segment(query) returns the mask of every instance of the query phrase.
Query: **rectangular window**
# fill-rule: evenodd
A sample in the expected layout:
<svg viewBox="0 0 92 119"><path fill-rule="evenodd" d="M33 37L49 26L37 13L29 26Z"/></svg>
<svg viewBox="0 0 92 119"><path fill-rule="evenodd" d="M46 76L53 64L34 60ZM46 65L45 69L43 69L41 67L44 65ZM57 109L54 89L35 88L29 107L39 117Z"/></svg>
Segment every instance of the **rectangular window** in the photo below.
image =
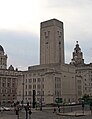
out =
<svg viewBox="0 0 92 119"><path fill-rule="evenodd" d="M15 87L15 85L16 84L12 83L12 87Z"/></svg>
<svg viewBox="0 0 92 119"><path fill-rule="evenodd" d="M36 89L36 85L33 85L33 89Z"/></svg>
<svg viewBox="0 0 92 119"><path fill-rule="evenodd" d="M37 86L37 89L40 89L41 87L39 83Z"/></svg>
<svg viewBox="0 0 92 119"><path fill-rule="evenodd" d="M5 83L2 83L2 87L5 87Z"/></svg>
<svg viewBox="0 0 92 119"><path fill-rule="evenodd" d="M31 91L29 91L29 96L31 96Z"/></svg>
<svg viewBox="0 0 92 119"><path fill-rule="evenodd" d="M29 85L29 89L32 89L32 85Z"/></svg>
<svg viewBox="0 0 92 119"><path fill-rule="evenodd" d="M27 91L25 91L25 95L27 96Z"/></svg>
<svg viewBox="0 0 92 119"><path fill-rule="evenodd" d="M26 88L27 90L27 86L26 84Z"/></svg>
<svg viewBox="0 0 92 119"><path fill-rule="evenodd" d="M44 88L44 83L42 86L43 90Z"/></svg>
<svg viewBox="0 0 92 119"><path fill-rule="evenodd" d="M33 78L33 82L36 82L36 80L37 79Z"/></svg>
<svg viewBox="0 0 92 119"><path fill-rule="evenodd" d="M37 91L37 95L40 96L41 92L40 94L40 91Z"/></svg>
<svg viewBox="0 0 92 119"><path fill-rule="evenodd" d="M29 83L32 83L32 79L29 79Z"/></svg>
<svg viewBox="0 0 92 119"><path fill-rule="evenodd" d="M40 82L41 79L39 78L38 77L37 82Z"/></svg>
<svg viewBox="0 0 92 119"><path fill-rule="evenodd" d="M26 82L27 84L27 80L26 78Z"/></svg>
<svg viewBox="0 0 92 119"><path fill-rule="evenodd" d="M42 78L42 82L44 82L44 78Z"/></svg>

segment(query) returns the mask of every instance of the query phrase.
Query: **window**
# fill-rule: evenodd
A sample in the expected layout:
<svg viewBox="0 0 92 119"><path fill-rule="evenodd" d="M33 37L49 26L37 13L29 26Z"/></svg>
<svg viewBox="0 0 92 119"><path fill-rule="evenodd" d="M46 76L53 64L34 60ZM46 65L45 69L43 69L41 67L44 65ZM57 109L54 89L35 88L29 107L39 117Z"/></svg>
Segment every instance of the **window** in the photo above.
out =
<svg viewBox="0 0 92 119"><path fill-rule="evenodd" d="M7 83L7 87L10 87L10 83Z"/></svg>
<svg viewBox="0 0 92 119"><path fill-rule="evenodd" d="M7 93L11 93L11 89L7 90ZM12 93L15 93L15 91L14 90L12 90ZM13 91L14 91L14 92Z"/></svg>
<svg viewBox="0 0 92 119"><path fill-rule="evenodd" d="M32 87L32 85L29 85L29 89L33 88Z"/></svg>
<svg viewBox="0 0 92 119"><path fill-rule="evenodd" d="M32 81L32 79L29 79L29 83L33 82Z"/></svg>
<svg viewBox="0 0 92 119"><path fill-rule="evenodd" d="M37 75L35 74L34 72L33 76Z"/></svg>
<svg viewBox="0 0 92 119"><path fill-rule="evenodd" d="M44 95L44 91L42 91L42 95Z"/></svg>
<svg viewBox="0 0 92 119"><path fill-rule="evenodd" d="M44 98L42 98L42 101L44 101Z"/></svg>
<svg viewBox="0 0 92 119"><path fill-rule="evenodd" d="M29 96L31 96L31 91L29 91Z"/></svg>
<svg viewBox="0 0 92 119"><path fill-rule="evenodd" d="M41 89L39 88L41 87L39 83L37 86L37 89Z"/></svg>
<svg viewBox="0 0 92 119"><path fill-rule="evenodd" d="M78 80L78 83L81 83L81 80Z"/></svg>
<svg viewBox="0 0 92 119"><path fill-rule="evenodd" d="M43 90L44 88L44 83L42 86Z"/></svg>
<svg viewBox="0 0 92 119"><path fill-rule="evenodd" d="M40 100L40 98L37 98L38 103Z"/></svg>
<svg viewBox="0 0 92 119"><path fill-rule="evenodd" d="M27 86L26 84L26 88L27 90Z"/></svg>
<svg viewBox="0 0 92 119"><path fill-rule="evenodd" d="M37 82L41 82L39 81L42 79L38 78Z"/></svg>
<svg viewBox="0 0 92 119"><path fill-rule="evenodd" d="M36 89L36 85L33 85L33 89Z"/></svg>
<svg viewBox="0 0 92 119"><path fill-rule="evenodd" d="M2 87L5 87L5 83L2 83Z"/></svg>
<svg viewBox="0 0 92 119"><path fill-rule="evenodd" d="M81 86L78 86L78 89L81 89Z"/></svg>
<svg viewBox="0 0 92 119"><path fill-rule="evenodd" d="M37 79L33 78L33 82L36 82L36 80Z"/></svg>
<svg viewBox="0 0 92 119"><path fill-rule="evenodd" d="M12 83L12 87L15 87L15 85L16 84Z"/></svg>
<svg viewBox="0 0 92 119"><path fill-rule="evenodd" d="M31 76L31 73L28 75Z"/></svg>
<svg viewBox="0 0 92 119"><path fill-rule="evenodd" d="M41 94L40 91L37 91L37 95L40 95Z"/></svg>
<svg viewBox="0 0 92 119"><path fill-rule="evenodd" d="M27 84L27 80L26 78L26 82Z"/></svg>
<svg viewBox="0 0 92 119"><path fill-rule="evenodd" d="M16 93L16 90L12 90L12 93Z"/></svg>
<svg viewBox="0 0 92 119"><path fill-rule="evenodd" d="M27 96L27 91L25 91L25 95Z"/></svg>
<svg viewBox="0 0 92 119"><path fill-rule="evenodd" d="M42 78L42 82L44 82L44 78Z"/></svg>

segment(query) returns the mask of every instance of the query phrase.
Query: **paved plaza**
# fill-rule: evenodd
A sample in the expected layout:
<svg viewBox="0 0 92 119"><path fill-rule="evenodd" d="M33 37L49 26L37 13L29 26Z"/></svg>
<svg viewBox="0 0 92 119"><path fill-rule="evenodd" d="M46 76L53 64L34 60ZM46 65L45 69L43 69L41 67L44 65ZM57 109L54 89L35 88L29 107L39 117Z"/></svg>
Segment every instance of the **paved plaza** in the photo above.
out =
<svg viewBox="0 0 92 119"><path fill-rule="evenodd" d="M78 111L65 113L53 113L53 111L51 110L42 110L44 111L36 110L32 110L32 113L30 118L28 113L28 119L92 119L92 116L90 111L86 111L85 110L84 115L82 111ZM22 119L26 119L26 116L25 111L23 111L19 112L19 118L17 116L14 111L4 111L0 112L0 119ZM76 113L77 115L78 116L75 115Z"/></svg>

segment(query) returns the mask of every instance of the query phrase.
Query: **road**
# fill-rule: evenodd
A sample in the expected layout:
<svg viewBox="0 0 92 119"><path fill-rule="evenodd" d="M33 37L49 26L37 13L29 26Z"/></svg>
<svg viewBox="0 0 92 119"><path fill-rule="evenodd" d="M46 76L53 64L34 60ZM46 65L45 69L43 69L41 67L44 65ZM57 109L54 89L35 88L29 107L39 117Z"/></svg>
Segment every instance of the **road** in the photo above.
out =
<svg viewBox="0 0 92 119"><path fill-rule="evenodd" d="M32 113L31 118L27 118L30 119L92 119L92 116L90 115L77 117L65 116L56 115L56 114L51 111L47 110L49 111L44 110L42 111L36 111ZM9 112L0 112L0 119L18 119L16 114L14 113L16 112L11 111L13 112L7 111ZM19 119L26 119L25 116L25 110L24 112L20 112Z"/></svg>

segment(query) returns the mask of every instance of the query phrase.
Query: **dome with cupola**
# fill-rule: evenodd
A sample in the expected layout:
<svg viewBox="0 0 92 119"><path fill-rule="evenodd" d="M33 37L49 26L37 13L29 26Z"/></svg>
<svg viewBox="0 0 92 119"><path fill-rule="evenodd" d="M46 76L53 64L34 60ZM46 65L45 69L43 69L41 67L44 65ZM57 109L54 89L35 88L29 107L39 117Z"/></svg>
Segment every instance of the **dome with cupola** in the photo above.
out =
<svg viewBox="0 0 92 119"><path fill-rule="evenodd" d="M4 48L0 45L0 51L4 52Z"/></svg>
<svg viewBox="0 0 92 119"><path fill-rule="evenodd" d="M14 68L11 64L8 69L9 70L14 71Z"/></svg>

